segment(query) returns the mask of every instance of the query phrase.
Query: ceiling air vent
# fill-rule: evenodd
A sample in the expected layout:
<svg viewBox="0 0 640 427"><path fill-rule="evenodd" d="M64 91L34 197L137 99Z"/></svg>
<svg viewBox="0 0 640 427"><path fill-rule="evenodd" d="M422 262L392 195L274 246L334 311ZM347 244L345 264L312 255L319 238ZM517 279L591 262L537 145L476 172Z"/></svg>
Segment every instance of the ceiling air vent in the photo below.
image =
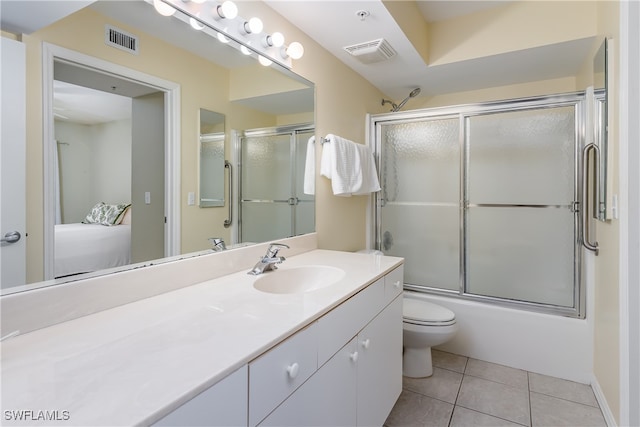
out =
<svg viewBox="0 0 640 427"><path fill-rule="evenodd" d="M396 55L396 51L391 46L384 38L345 47L344 48L347 52L362 63L369 64L388 60Z"/></svg>
<svg viewBox="0 0 640 427"><path fill-rule="evenodd" d="M138 54L139 46L138 37L112 26L106 25L105 28L105 43L110 46L126 51L133 54Z"/></svg>

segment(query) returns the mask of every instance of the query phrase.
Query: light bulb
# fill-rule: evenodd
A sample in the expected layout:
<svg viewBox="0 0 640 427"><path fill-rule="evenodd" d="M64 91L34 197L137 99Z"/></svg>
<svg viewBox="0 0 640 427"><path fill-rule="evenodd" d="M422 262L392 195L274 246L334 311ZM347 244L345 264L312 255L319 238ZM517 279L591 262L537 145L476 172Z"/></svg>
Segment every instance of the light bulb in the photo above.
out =
<svg viewBox="0 0 640 427"><path fill-rule="evenodd" d="M225 43L225 44L229 42L229 40L226 36L221 33L218 33L217 36L218 41L222 42L220 43Z"/></svg>
<svg viewBox="0 0 640 427"><path fill-rule="evenodd" d="M248 34L259 34L263 29L263 24L262 22L259 18L255 17L251 17L248 22L245 21L242 27L243 30Z"/></svg>
<svg viewBox="0 0 640 427"><path fill-rule="evenodd" d="M285 50L287 56L291 57L293 59L300 59L304 54L304 48L302 44L298 42L292 42Z"/></svg>
<svg viewBox="0 0 640 427"><path fill-rule="evenodd" d="M200 4L205 2L207 0L191 0L192 2Z"/></svg>
<svg viewBox="0 0 640 427"><path fill-rule="evenodd" d="M197 30L201 30L204 29L205 26L199 22L199 21L192 17L190 17L189 20L190 25L193 29ZM196 14L197 17L200 14Z"/></svg>
<svg viewBox="0 0 640 427"><path fill-rule="evenodd" d="M176 9L160 0L153 0L153 4L156 11L160 14L164 16L169 16L173 15L176 11Z"/></svg>
<svg viewBox="0 0 640 427"><path fill-rule="evenodd" d="M263 43L264 47L280 47L284 45L284 36L279 32L274 32L273 34L265 36L263 40Z"/></svg>
<svg viewBox="0 0 640 427"><path fill-rule="evenodd" d="M241 52L245 55L251 55L252 53L248 48L243 45L241 45L240 48Z"/></svg>
<svg viewBox="0 0 640 427"><path fill-rule="evenodd" d="M217 6L216 10L219 17L227 19L233 19L237 17L238 13L238 9L236 5L233 1L227 0L222 3L222 4Z"/></svg>
<svg viewBox="0 0 640 427"><path fill-rule="evenodd" d="M259 63L264 66L270 66L273 62L273 61L261 55L259 55L258 58Z"/></svg>

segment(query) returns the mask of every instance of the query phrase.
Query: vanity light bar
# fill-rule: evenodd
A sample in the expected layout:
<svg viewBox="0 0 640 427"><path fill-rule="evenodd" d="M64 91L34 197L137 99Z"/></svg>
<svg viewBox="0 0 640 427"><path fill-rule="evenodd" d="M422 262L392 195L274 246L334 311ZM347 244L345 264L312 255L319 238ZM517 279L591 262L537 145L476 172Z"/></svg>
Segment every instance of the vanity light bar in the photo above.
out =
<svg viewBox="0 0 640 427"><path fill-rule="evenodd" d="M222 13L222 6L230 7L230 1L221 2L207 0L202 2L179 0L144 0L158 9L158 3L162 3L160 9L165 11L169 8L178 11L172 15L195 28L199 28L199 24L216 32L215 36L205 30L205 32L218 40L220 34L225 39L233 41L232 45L238 49L244 48L249 54L253 54L262 59L260 63L267 66L274 62L289 69L292 67L292 59L299 59L305 51L299 42L293 42L288 46L284 46L284 37L281 33L275 32L270 35L265 35L262 30L262 21L258 18L253 17L248 20L233 13Z"/></svg>

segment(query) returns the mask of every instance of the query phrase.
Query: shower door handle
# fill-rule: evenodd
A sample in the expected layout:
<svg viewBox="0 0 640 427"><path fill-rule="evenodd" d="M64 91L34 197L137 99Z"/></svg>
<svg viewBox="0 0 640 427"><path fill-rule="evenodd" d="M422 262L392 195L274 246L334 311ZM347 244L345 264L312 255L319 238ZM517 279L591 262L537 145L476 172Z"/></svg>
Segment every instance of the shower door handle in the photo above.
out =
<svg viewBox="0 0 640 427"><path fill-rule="evenodd" d="M596 144L590 143L584 147L582 154L582 207L581 211L582 227L582 243L584 247L598 255L599 251L598 241L590 242L590 235L589 198L589 152L594 151L594 169L595 171L593 184L594 196L594 206L599 206L599 189L600 155L599 148Z"/></svg>
<svg viewBox="0 0 640 427"><path fill-rule="evenodd" d="M228 209L228 219L224 220L223 226L227 229L232 223L233 201L232 189L233 189L232 181L233 177L232 170L232 166L229 161L225 160L224 168L229 170L228 191L229 197L228 195L229 200Z"/></svg>

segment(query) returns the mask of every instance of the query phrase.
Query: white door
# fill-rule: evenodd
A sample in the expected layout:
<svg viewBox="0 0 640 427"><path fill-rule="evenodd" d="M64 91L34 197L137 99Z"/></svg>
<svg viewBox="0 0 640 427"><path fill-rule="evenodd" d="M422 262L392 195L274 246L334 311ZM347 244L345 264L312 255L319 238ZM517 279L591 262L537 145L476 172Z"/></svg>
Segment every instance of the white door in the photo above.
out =
<svg viewBox="0 0 640 427"><path fill-rule="evenodd" d="M0 288L4 289L13 286L26 284L26 246L25 239L26 229L25 172L26 118L25 95L26 84L25 77L26 66L24 45L20 42L2 37L1 52L1 124L0 177L0 238L4 239L0 245Z"/></svg>

